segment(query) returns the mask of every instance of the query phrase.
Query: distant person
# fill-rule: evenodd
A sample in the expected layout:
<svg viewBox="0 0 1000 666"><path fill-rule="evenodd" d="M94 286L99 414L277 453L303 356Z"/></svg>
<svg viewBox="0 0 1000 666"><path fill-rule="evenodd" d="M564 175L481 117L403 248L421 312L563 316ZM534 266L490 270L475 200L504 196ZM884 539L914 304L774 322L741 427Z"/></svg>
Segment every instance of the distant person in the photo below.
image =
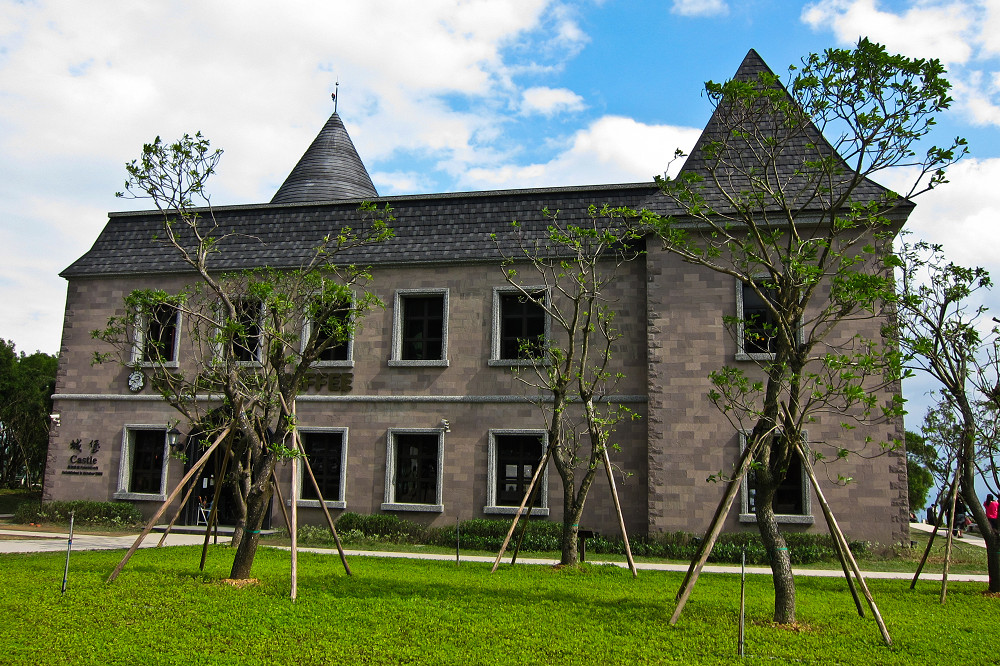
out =
<svg viewBox="0 0 1000 666"><path fill-rule="evenodd" d="M998 521L998 510L1000 510L1000 503L996 500L992 494L988 494L984 506L987 518L994 531L996 532L1000 531L1000 521Z"/></svg>
<svg viewBox="0 0 1000 666"><path fill-rule="evenodd" d="M935 527L938 523L937 504L932 504L927 510L927 523Z"/></svg>
<svg viewBox="0 0 1000 666"><path fill-rule="evenodd" d="M954 524L954 535L958 538L963 538L963 530L966 526L967 510L966 506L960 498L956 504L955 512L956 512Z"/></svg>

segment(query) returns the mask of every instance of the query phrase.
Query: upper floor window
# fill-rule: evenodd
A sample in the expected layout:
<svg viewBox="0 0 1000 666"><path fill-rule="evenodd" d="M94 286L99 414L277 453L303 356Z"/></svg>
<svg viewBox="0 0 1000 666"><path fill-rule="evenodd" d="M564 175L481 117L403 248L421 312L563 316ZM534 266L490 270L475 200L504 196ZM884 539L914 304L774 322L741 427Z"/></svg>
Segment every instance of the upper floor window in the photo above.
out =
<svg viewBox="0 0 1000 666"><path fill-rule="evenodd" d="M773 340L776 332L776 320L767 303L755 290L752 284L745 282L737 282L737 359L742 360L766 360L772 357L774 352ZM758 288L769 300L773 297L774 289L762 285L763 277L756 283Z"/></svg>
<svg viewBox="0 0 1000 666"><path fill-rule="evenodd" d="M543 357L545 341L548 334L548 321L546 313L542 305L547 297L547 292L543 289L529 289L526 294L515 288L494 288L493 327L491 365L506 365L529 364L534 360Z"/></svg>
<svg viewBox="0 0 1000 666"><path fill-rule="evenodd" d="M448 289L433 289L429 290L400 290L396 292L394 302L393 349L390 365L426 365L447 366L448 316L449 306Z"/></svg>
<svg viewBox="0 0 1000 666"><path fill-rule="evenodd" d="M234 304L236 311L236 320L232 329L231 343L234 360L240 363L258 363L262 360L263 336L263 304L260 300L251 298L234 299Z"/></svg>
<svg viewBox="0 0 1000 666"><path fill-rule="evenodd" d="M353 346L352 315L349 303L342 302L338 307L324 312L329 315L325 320L318 323L314 320L307 321L303 335L303 349L315 330L316 344L326 346L316 359L315 366L332 366L349 367L353 365Z"/></svg>
<svg viewBox="0 0 1000 666"><path fill-rule="evenodd" d="M133 348L132 364L176 366L178 356L180 311L172 304L162 303L155 306L150 314L141 317L137 323L135 344Z"/></svg>

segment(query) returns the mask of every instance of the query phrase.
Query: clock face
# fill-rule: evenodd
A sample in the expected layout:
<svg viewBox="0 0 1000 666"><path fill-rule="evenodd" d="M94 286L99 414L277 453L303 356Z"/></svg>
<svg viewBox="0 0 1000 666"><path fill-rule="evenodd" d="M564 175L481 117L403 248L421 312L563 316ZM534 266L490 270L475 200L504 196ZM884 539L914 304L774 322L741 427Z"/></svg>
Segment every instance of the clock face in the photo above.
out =
<svg viewBox="0 0 1000 666"><path fill-rule="evenodd" d="M142 389L144 384L144 376L142 372L135 370L129 375L128 382L129 389L134 392L136 392Z"/></svg>

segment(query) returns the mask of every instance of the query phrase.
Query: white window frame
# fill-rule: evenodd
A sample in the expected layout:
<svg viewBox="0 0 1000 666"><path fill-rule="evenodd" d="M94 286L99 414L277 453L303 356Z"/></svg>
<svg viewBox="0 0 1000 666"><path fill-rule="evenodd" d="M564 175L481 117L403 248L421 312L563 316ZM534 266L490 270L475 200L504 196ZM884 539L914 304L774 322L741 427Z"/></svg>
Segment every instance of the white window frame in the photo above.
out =
<svg viewBox="0 0 1000 666"><path fill-rule="evenodd" d="M123 428L122 442L117 491L113 495L113 499L128 500L139 500L166 501L166 486L169 468L169 448L167 436L167 429L164 425L138 424L126 424ZM131 434L137 431L150 431L148 430L160 431L163 435L163 463L161 472L160 493L139 493L133 492L128 488L132 469L132 461L134 454L134 438Z"/></svg>
<svg viewBox="0 0 1000 666"><path fill-rule="evenodd" d="M487 481L487 497L483 512L489 514L511 515L517 512L518 507L497 505L497 479L499 471L497 437L507 435L520 435L537 436L541 441L543 455L548 445L547 434L546 430L530 429L491 429L489 433ZM530 516L548 516L550 512L548 502L548 468L547 464L538 481L540 485L540 495L536 496L536 505L531 511Z"/></svg>
<svg viewBox="0 0 1000 666"><path fill-rule="evenodd" d="M546 285L519 287L510 286L497 286L493 288L491 348L491 353L488 366L514 367L519 366L534 366L545 358L527 359L506 359L501 357L502 297L506 295L543 292L546 306L551 302L551 291ZM551 336L551 318L548 311L544 309L544 340L549 340Z"/></svg>
<svg viewBox="0 0 1000 666"><path fill-rule="evenodd" d="M801 482L802 492L803 514L775 514L776 522L783 524L801 524L810 525L815 523L815 518L813 514L811 498L811 488L804 462L800 465L802 478ZM739 519L740 523L756 523L756 514L749 511L749 489L747 480L745 477L741 485L741 505ZM739 433L740 452L744 451L747 446L747 438L750 433L746 432ZM809 450L807 433L803 433L804 443L807 455Z"/></svg>
<svg viewBox="0 0 1000 666"><path fill-rule="evenodd" d="M312 363L310 367L321 368L354 368L354 350L355 332L352 328L351 336L347 341L347 359L343 360L318 360ZM311 334L313 324L312 320L307 318L304 323L300 348L300 353L304 352L307 343ZM356 318L355 317L353 309L349 315L352 324ZM352 292L352 298L355 296Z"/></svg>
<svg viewBox="0 0 1000 666"><path fill-rule="evenodd" d="M254 300L258 302L260 307L258 319L258 323L261 332L254 360L246 361L233 361L237 366L246 367L259 367L263 365L263 356L265 345L265 337L264 332L266 317L266 306L263 300L250 297L246 298L238 297L236 301L249 300ZM215 355L215 360L222 360L222 350L220 346L216 344ZM223 316L221 303L216 303L216 315L221 318Z"/></svg>
<svg viewBox="0 0 1000 666"><path fill-rule="evenodd" d="M144 354L146 338L148 334L148 317L141 315L137 315L134 329L133 344L130 361L131 366L149 368L157 364L147 361ZM170 368L179 368L180 334L181 330L182 316L181 309L167 303L173 308L175 314L174 321L175 329L173 349L173 360L163 363L161 367Z"/></svg>
<svg viewBox="0 0 1000 666"><path fill-rule="evenodd" d="M386 448L386 466L384 500L381 506L382 511L404 511L438 513L444 513L444 508L442 496L443 484L444 442L444 430L439 428L424 429L402 428L391 428L387 431ZM436 503L432 504L400 503L395 501L396 457L396 436L407 434L434 435L438 437L436 493Z"/></svg>
<svg viewBox="0 0 1000 666"><path fill-rule="evenodd" d="M775 356L772 352L747 352L745 345L744 306L744 295L743 293L745 281L738 279L736 281L736 316L738 320L737 325L736 336L737 352L735 358L738 361L762 361L773 360ZM754 275L752 281L756 283L761 280L766 280L771 277L766 274Z"/></svg>
<svg viewBox="0 0 1000 666"><path fill-rule="evenodd" d="M397 289L394 295L393 309L392 351L388 365L392 367L449 367L448 353L449 305L449 288ZM403 321L403 301L408 297L420 297L423 296L439 296L443 297L442 350L440 359L402 359Z"/></svg>
<svg viewBox="0 0 1000 666"><path fill-rule="evenodd" d="M313 433L340 433L342 437L340 471L340 496L334 499L324 498L324 503L328 509L343 509L347 508L346 497L348 434L349 429L345 427L309 427L307 428L299 428L298 432L302 434ZM298 507L313 508L320 508L320 501L312 499L302 499L302 492L304 485L312 483L305 470L305 464L301 462L298 466L298 472L295 480L294 495ZM290 505L290 499L285 503Z"/></svg>

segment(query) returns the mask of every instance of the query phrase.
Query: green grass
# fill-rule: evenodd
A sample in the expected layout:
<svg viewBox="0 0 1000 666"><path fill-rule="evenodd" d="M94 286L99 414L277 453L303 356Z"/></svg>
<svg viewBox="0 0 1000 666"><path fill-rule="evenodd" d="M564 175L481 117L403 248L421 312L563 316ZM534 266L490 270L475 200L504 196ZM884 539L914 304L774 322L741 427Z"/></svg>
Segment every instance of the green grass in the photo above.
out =
<svg viewBox="0 0 1000 666"><path fill-rule="evenodd" d="M0 555L0 618L0 663L11 664L330 664L685 663L859 663L906 664L962 661L964 665L995 663L1000 634L997 621L1000 599L982 596L983 584L951 584L946 606L938 604L939 585L927 582L910 592L907 581L871 581L872 590L896 644L886 648L872 619L860 619L841 579L797 579L800 632L768 625L773 600L768 577L748 577L747 660L735 658L739 580L737 576L703 574L677 627L667 625L681 574L642 572L637 580L618 567L589 566L583 570L525 566L505 567L491 576L488 565L352 557L353 577L346 577L336 556L299 554L299 601L290 602L289 553L262 548L253 569L262 584L238 590L220 582L228 573L233 551L220 546L211 549L205 573L198 572L198 547L139 551L115 583L103 582L123 552L73 553L67 595L59 595L64 554Z"/></svg>

